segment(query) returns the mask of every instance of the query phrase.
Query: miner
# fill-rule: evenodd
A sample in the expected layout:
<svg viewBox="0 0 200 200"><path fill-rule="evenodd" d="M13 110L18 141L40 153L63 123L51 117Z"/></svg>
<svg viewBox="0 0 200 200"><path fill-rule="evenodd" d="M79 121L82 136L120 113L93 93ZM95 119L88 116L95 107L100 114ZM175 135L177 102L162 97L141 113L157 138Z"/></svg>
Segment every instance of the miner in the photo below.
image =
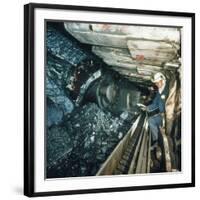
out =
<svg viewBox="0 0 200 200"><path fill-rule="evenodd" d="M165 114L165 104L168 93L168 88L165 76L161 73L159 72L155 74L152 80L153 83L157 86L158 90L156 93L155 97L153 99L152 103L146 107L146 108L148 115L148 120L151 133L152 137L152 145L151 149L153 149L156 147L158 147L159 136L160 132L160 128L166 124L164 124Z"/></svg>
<svg viewBox="0 0 200 200"><path fill-rule="evenodd" d="M160 132L160 128L164 126L165 112L165 105L166 99L168 95L168 89L167 82L165 77L162 73L158 72L159 73L154 74L152 81L157 87L158 90L157 91L152 101L153 102L146 106L139 104L140 107L147 112L148 116L149 127L150 127L152 141L151 150L154 150L159 144Z"/></svg>

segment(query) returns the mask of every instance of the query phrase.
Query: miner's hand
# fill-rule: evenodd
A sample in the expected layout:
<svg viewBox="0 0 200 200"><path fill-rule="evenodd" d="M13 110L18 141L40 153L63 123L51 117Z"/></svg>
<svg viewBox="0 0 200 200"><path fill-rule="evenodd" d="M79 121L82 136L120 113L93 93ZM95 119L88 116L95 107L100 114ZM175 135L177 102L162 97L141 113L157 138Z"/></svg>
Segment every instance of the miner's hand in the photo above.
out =
<svg viewBox="0 0 200 200"><path fill-rule="evenodd" d="M148 108L144 105L139 103L137 105L142 111L146 111L147 109Z"/></svg>

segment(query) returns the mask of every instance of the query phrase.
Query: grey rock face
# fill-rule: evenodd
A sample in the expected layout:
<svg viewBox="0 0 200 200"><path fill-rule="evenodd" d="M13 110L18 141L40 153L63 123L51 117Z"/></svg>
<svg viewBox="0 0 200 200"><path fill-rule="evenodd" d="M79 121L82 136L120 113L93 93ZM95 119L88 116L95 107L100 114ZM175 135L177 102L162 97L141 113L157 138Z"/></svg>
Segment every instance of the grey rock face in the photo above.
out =
<svg viewBox="0 0 200 200"><path fill-rule="evenodd" d="M46 85L45 89L46 97L46 167L47 177L50 178L66 177L83 176L90 176L95 175L99 168L126 133L130 127L134 117L127 113L122 114L121 117L115 116L110 112L103 110L94 103L85 101L84 104L77 107L74 106L74 99L71 94L72 86L72 82L76 79L76 86L81 86L94 72L98 70L100 66L105 64L91 52L79 46L79 43L73 40L65 34L58 28L49 24L47 27L46 48L47 52L46 69ZM78 87L74 91L79 92Z"/></svg>
<svg viewBox="0 0 200 200"><path fill-rule="evenodd" d="M69 113L74 109L74 104L69 94L67 88L71 83L72 76L78 64L79 64L85 60L90 58L90 56L87 52L82 50L77 44L76 42L72 41L66 37L62 31L52 25L48 24L47 26L46 43L47 56L46 61L46 84L45 91L47 99L47 115L46 117L48 126L54 125L61 123L64 116Z"/></svg>

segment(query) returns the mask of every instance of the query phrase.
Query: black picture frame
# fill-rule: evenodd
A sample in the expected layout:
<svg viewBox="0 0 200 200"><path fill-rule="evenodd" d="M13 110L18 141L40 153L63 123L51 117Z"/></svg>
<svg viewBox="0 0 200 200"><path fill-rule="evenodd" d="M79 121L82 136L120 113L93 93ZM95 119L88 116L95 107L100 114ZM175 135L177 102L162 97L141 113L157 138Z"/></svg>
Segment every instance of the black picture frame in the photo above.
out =
<svg viewBox="0 0 200 200"><path fill-rule="evenodd" d="M177 12L156 11L150 10L143 10L127 9L115 8L95 7L79 6L67 5L45 4L41 4L31 3L24 6L24 195L31 197L41 196L64 195L81 194L88 193L111 192L129 191L138 190L160 189L165 188L172 188L195 187L195 13ZM34 122L35 114L34 99L35 95L34 90L35 89L34 85L36 80L35 74L34 63L35 63L34 58L34 48L35 36L34 32L35 28L34 26L35 22L35 12L34 12L36 8L50 9L63 10L68 9L72 10L89 11L93 11L113 13L120 13L148 15L165 16L169 16L186 17L191 18L192 24L191 32L192 36L192 53L191 51L192 59L191 68L192 80L191 87L192 94L191 98L192 104L192 123L191 135L192 147L192 163L191 161L192 176L191 174L192 179L191 183L172 184L158 185L150 185L127 187L107 188L91 189L77 190L57 191L35 192L34 171L34 158L35 154L34 143L34 135L35 127Z"/></svg>

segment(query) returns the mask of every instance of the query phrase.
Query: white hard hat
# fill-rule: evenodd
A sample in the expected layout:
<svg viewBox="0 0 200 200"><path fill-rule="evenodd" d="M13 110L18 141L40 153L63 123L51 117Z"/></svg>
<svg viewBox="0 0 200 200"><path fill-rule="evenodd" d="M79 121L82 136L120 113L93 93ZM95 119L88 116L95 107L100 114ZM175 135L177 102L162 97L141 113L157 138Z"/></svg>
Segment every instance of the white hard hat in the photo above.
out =
<svg viewBox="0 0 200 200"><path fill-rule="evenodd" d="M161 80L166 80L165 76L160 72L159 72L155 74L154 75L154 76L152 80L153 83L157 82Z"/></svg>

